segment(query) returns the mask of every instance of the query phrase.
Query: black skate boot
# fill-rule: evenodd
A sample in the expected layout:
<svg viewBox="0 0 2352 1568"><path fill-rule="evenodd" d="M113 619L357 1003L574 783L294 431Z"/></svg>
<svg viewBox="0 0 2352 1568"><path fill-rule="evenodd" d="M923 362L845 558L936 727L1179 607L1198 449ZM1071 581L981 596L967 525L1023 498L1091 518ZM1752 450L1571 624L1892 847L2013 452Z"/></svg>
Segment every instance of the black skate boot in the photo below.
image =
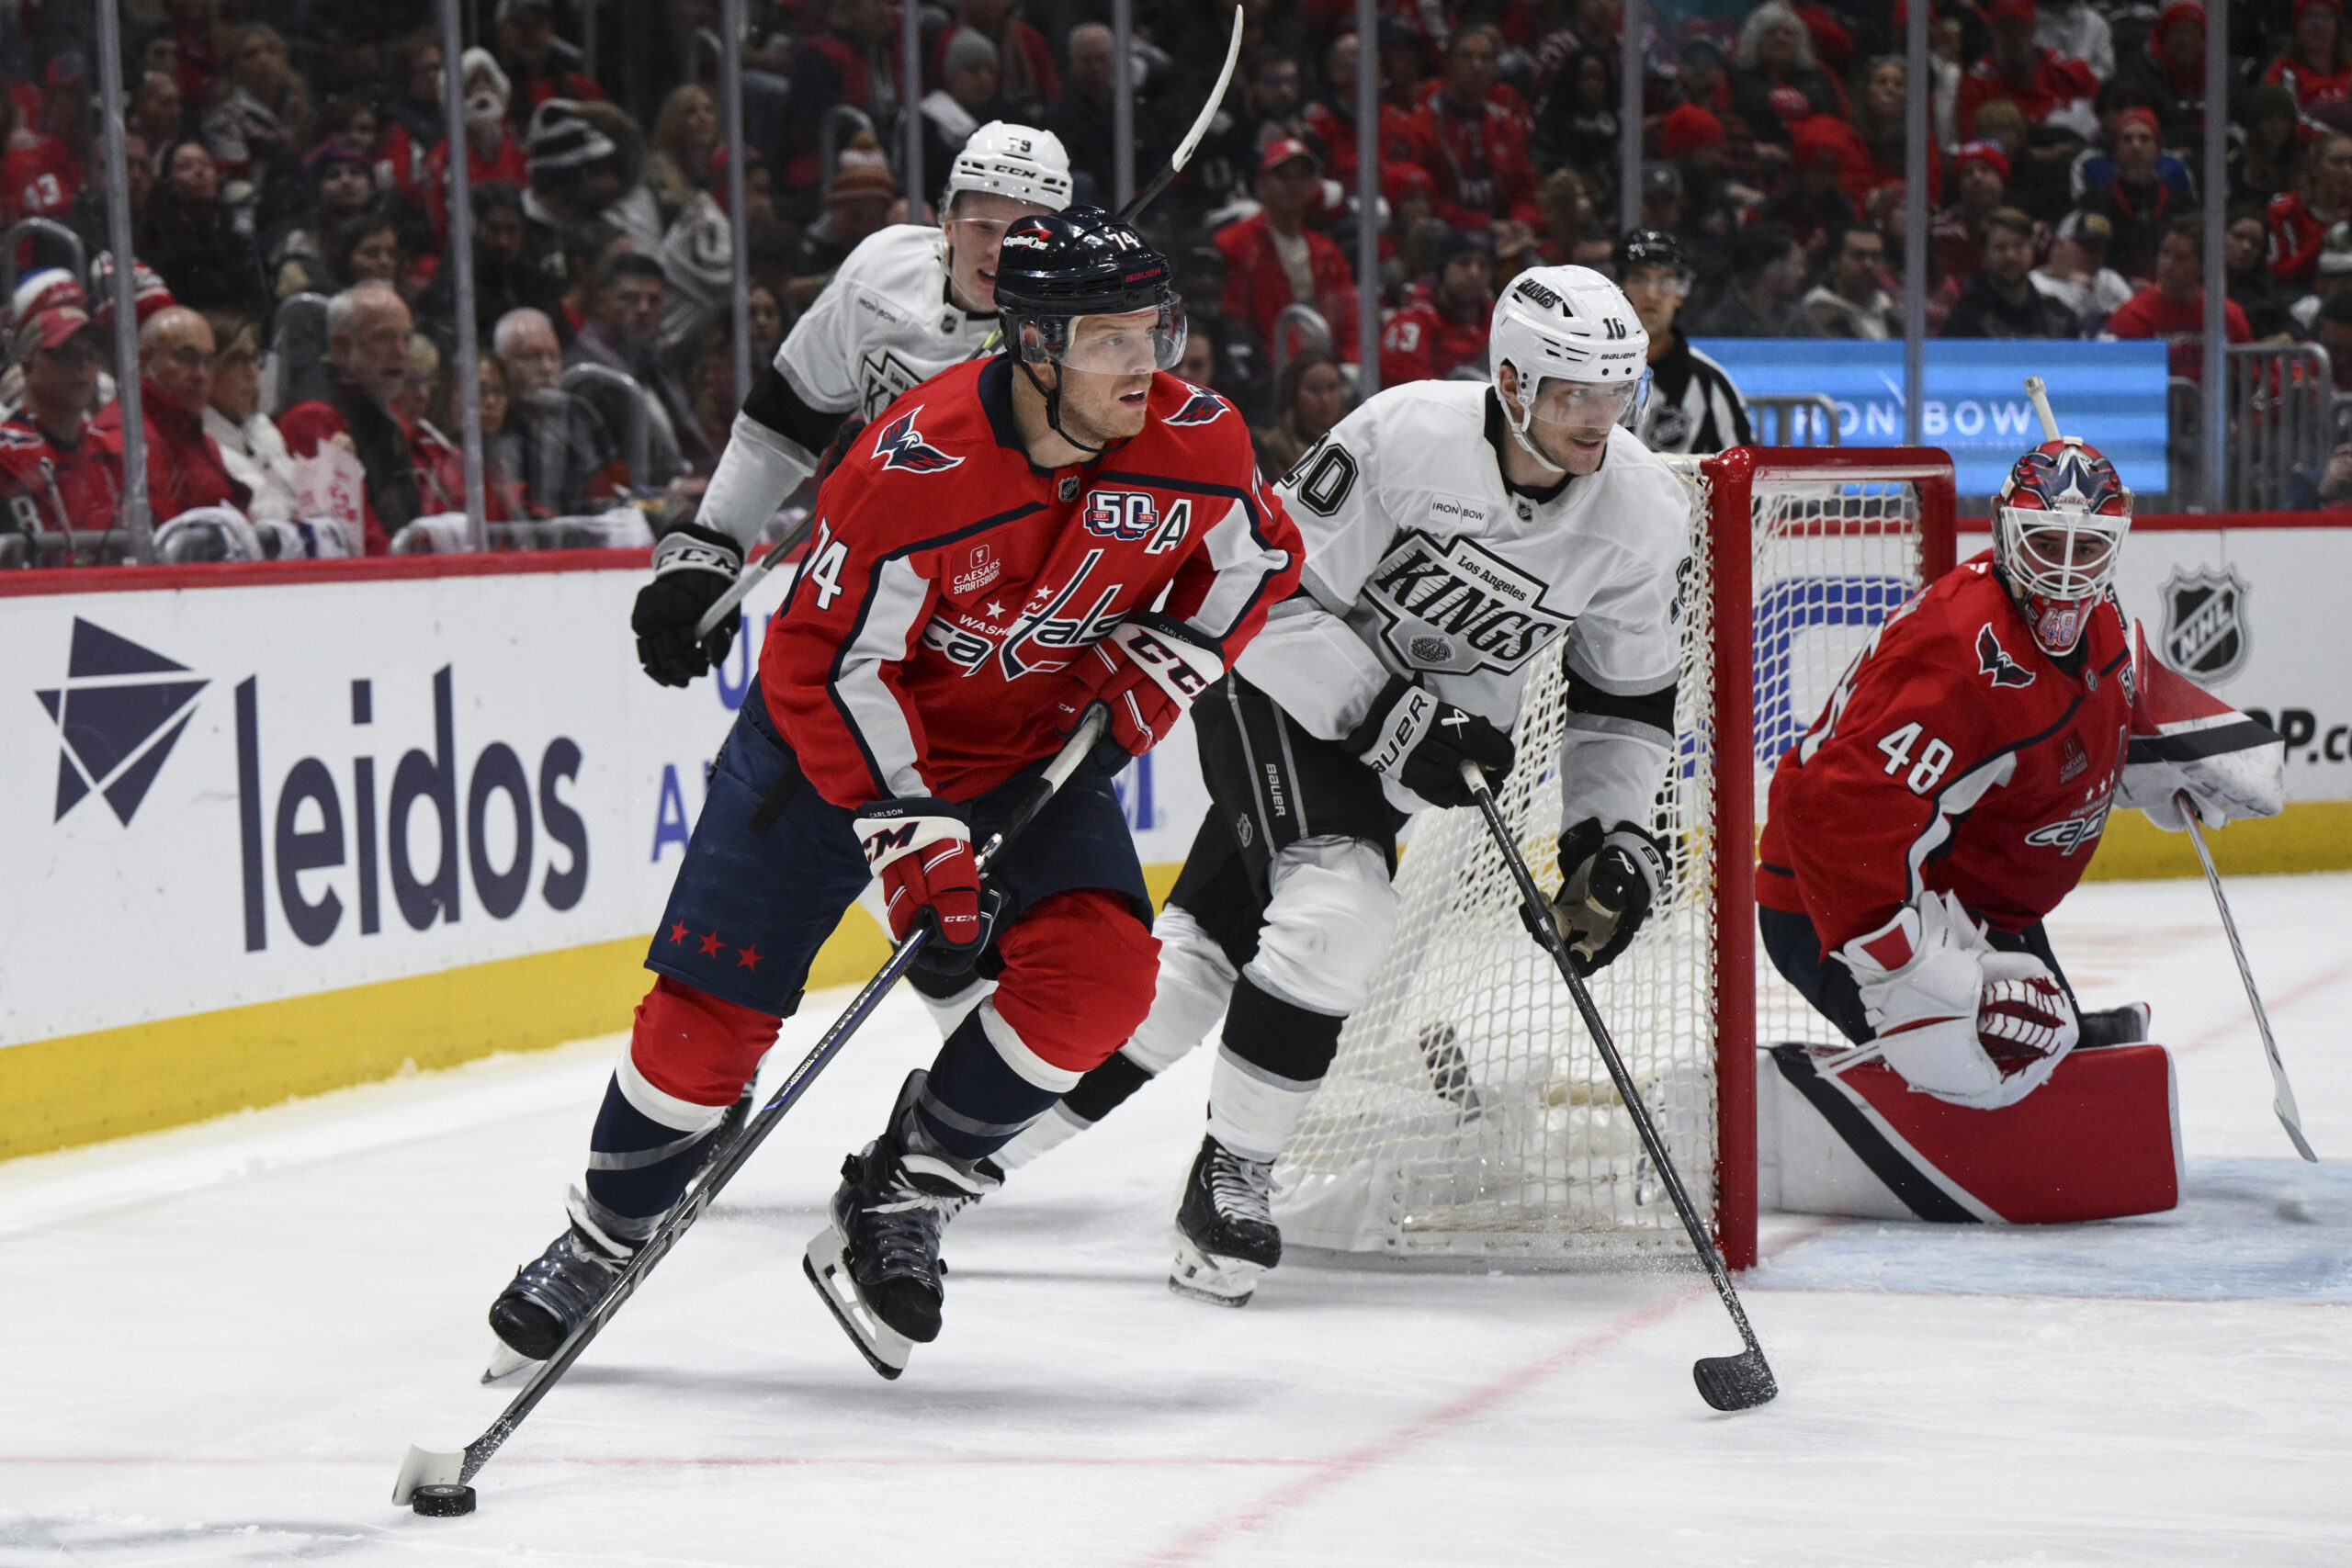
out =
<svg viewBox="0 0 2352 1568"><path fill-rule="evenodd" d="M2146 1002L2136 1002L2117 1008L2080 1012L2079 1048L2091 1048L2143 1043L2149 1040L2153 1009Z"/></svg>
<svg viewBox="0 0 2352 1568"><path fill-rule="evenodd" d="M1225 1306L1241 1307L1251 1299L1258 1275L1280 1263L1282 1240L1271 1213L1272 1162L1246 1159L1229 1151L1214 1137L1206 1135L1189 1176L1176 1220L1180 1241L1169 1284L1174 1293Z"/></svg>
<svg viewBox="0 0 2352 1568"><path fill-rule="evenodd" d="M489 1320L504 1353L496 1358L482 1381L493 1383L526 1363L547 1359L602 1300L632 1253L575 1220L536 1260L523 1266L490 1307Z"/></svg>
<svg viewBox="0 0 2352 1568"><path fill-rule="evenodd" d="M927 1075L920 1069L909 1075L884 1135L843 1161L842 1184L831 1200L832 1224L808 1244L803 1270L842 1327L879 1374L895 1380L904 1369L914 1344L935 1340L941 1326L945 1267L939 1257L940 1239L950 1218L998 1185L974 1163L958 1160L933 1146L915 1117L914 1105Z"/></svg>

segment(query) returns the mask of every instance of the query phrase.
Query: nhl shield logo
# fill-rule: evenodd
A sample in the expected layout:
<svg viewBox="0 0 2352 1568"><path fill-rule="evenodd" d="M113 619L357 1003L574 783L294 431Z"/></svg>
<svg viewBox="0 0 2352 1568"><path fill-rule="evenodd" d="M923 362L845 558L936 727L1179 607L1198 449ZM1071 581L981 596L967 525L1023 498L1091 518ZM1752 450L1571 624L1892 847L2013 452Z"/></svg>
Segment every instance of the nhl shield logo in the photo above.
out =
<svg viewBox="0 0 2352 1568"><path fill-rule="evenodd" d="M2233 569L2213 569L2176 570L2160 589L2165 618L2159 647L2165 664L2208 685L2225 682L2242 671L2250 651L2250 628L2247 617L2248 585Z"/></svg>

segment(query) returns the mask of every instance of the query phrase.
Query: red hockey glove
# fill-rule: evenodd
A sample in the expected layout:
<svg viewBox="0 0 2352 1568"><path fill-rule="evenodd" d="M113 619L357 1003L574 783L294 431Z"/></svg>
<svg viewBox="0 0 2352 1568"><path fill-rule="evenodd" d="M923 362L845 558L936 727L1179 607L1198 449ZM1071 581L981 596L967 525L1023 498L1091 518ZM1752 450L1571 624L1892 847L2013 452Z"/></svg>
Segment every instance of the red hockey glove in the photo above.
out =
<svg viewBox="0 0 2352 1568"><path fill-rule="evenodd" d="M908 797L874 802L861 809L853 825L871 867L883 882L887 910L894 940L902 941L922 922L934 932L932 947L944 946L950 954L977 954L988 936L981 915L978 870L968 826L954 804L930 797Z"/></svg>
<svg viewBox="0 0 2352 1568"><path fill-rule="evenodd" d="M1225 675L1221 651L1203 635L1172 617L1148 611L1130 615L1105 637L1084 651L1069 669L1071 686L1057 703L1064 734L1075 729L1091 703L1105 703L1112 716L1103 741L1089 760L1088 770L1112 773L1166 737L1194 699Z"/></svg>

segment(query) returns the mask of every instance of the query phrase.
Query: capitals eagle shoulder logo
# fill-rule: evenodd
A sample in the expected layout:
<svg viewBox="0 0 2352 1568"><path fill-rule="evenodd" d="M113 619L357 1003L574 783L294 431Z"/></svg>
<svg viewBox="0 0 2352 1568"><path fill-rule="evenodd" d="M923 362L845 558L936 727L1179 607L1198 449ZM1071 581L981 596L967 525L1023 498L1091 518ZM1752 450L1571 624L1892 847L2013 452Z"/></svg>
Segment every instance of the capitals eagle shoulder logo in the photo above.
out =
<svg viewBox="0 0 2352 1568"><path fill-rule="evenodd" d="M1976 648L1980 662L1980 673L1991 676L1993 687L2025 687L2033 683L2036 674L2017 662L2001 646L1988 622L1980 628Z"/></svg>
<svg viewBox="0 0 2352 1568"><path fill-rule="evenodd" d="M921 473L937 473L962 464L963 457L952 457L927 443L914 424L915 416L922 411L919 405L889 422L880 433L872 450L875 457L882 458L884 468Z"/></svg>
<svg viewBox="0 0 2352 1568"><path fill-rule="evenodd" d="M1183 407L1164 422L1170 426L1194 426L1211 423L1223 415L1230 406L1223 398L1205 389L1194 388Z"/></svg>

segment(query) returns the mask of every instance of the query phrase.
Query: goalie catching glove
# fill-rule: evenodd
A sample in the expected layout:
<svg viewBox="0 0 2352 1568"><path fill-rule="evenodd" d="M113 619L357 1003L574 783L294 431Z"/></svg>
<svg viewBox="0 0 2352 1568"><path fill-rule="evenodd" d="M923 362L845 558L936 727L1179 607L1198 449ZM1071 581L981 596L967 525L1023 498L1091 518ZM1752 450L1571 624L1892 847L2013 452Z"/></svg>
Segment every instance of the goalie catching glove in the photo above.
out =
<svg viewBox="0 0 2352 1568"><path fill-rule="evenodd" d="M1996 952L1953 896L1927 893L1903 908L1883 927L1847 942L1837 953L1853 974L1883 1060L1915 1089L1962 1106L1989 1111L2017 1103L2048 1079L2078 1040L2079 1025L2072 1000L2043 962L2031 953Z"/></svg>
<svg viewBox="0 0 2352 1568"><path fill-rule="evenodd" d="M2186 792L2206 828L2218 829L2235 818L2278 816L2283 808L2284 739L2149 656L2143 630L2135 621L2133 654L2134 694L2126 761L2113 804L2119 808L2140 809L2163 831L2183 832L2188 824L2177 797Z"/></svg>
<svg viewBox="0 0 2352 1568"><path fill-rule="evenodd" d="M950 975L969 969L988 942L995 911L993 900L983 896L969 827L956 805L932 797L906 797L873 802L859 810L853 826L871 868L883 883L886 909L894 942L902 942L921 924L934 933L923 954L927 967Z"/></svg>
<svg viewBox="0 0 2352 1568"><path fill-rule="evenodd" d="M1429 804L1445 807L1469 807L1475 801L1461 774L1464 761L1476 762L1487 774L1490 786L1498 788L1513 765L1515 751L1510 738L1487 719L1444 702L1419 685L1393 676L1374 701L1365 720L1340 742L1385 779L1393 779Z"/></svg>
<svg viewBox="0 0 2352 1568"><path fill-rule="evenodd" d="M1129 615L1105 637L1082 652L1068 671L1075 689L1057 700L1063 734L1073 731L1094 702L1103 703L1111 714L1109 726L1083 765L1084 775L1112 777L1166 737L1195 699L1225 675L1223 652L1207 637L1173 617L1148 610Z"/></svg>
<svg viewBox="0 0 2352 1568"><path fill-rule="evenodd" d="M1604 832L1598 818L1585 819L1561 835L1557 852L1564 882L1551 903L1551 913L1580 976L1588 976L1606 967L1626 949L1652 910L1664 874L1664 851L1656 837L1628 821Z"/></svg>
<svg viewBox="0 0 2352 1568"><path fill-rule="evenodd" d="M729 536L696 524L686 524L664 536L653 547L653 580L639 590L630 620L644 670L657 683L684 688L725 659L737 631L737 619L727 619L702 640L694 635L702 616L729 591L741 572L742 548Z"/></svg>

